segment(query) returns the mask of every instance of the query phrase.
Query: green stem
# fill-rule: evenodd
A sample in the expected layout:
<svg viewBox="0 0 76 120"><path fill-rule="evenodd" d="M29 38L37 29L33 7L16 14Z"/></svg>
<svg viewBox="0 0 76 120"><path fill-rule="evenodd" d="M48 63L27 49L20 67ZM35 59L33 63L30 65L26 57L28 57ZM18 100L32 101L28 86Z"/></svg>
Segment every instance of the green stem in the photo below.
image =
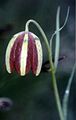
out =
<svg viewBox="0 0 76 120"><path fill-rule="evenodd" d="M41 34L42 35L47 48L49 56L49 60L50 64L51 72L53 84L55 97L58 111L59 113L60 120L64 120L63 112L62 109L60 99L58 90L56 80L55 74L54 65L52 61L52 54L50 50L50 46L49 45L48 40L44 32L41 27L36 21L32 20L28 20L25 27L25 31L29 32L27 31L29 31L28 27L29 29L29 24L32 23L36 25L36 26L39 30Z"/></svg>

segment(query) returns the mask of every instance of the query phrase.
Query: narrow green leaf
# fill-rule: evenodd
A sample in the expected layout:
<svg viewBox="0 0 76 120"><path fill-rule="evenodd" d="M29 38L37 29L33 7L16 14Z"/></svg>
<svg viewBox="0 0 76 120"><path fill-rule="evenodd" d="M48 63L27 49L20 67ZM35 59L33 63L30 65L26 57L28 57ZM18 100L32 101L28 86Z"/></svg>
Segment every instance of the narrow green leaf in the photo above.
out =
<svg viewBox="0 0 76 120"><path fill-rule="evenodd" d="M59 30L60 26L60 20L59 22L60 12L60 7L58 7L56 19L56 31L58 31L57 33L56 36L55 49L55 54L54 61L55 59L54 63L55 69L56 70L58 63L59 54L60 44L60 32L58 30Z"/></svg>
<svg viewBox="0 0 76 120"><path fill-rule="evenodd" d="M56 39L55 52L55 58L54 56L55 60L54 63L55 67L55 71L57 68L59 55L60 41L60 32L65 26L67 22L69 14L70 7L68 7L67 14L65 20L65 21L62 27L60 27L60 23L59 19L60 13L60 8L59 6L57 10L56 21L56 30L52 35L51 39L50 40L50 49L52 52L52 41L54 36L56 35Z"/></svg>
<svg viewBox="0 0 76 120"><path fill-rule="evenodd" d="M63 111L65 119L66 120L67 120L67 116L68 108L68 103L69 97L71 86L73 79L76 67L76 62L73 68L72 72L68 81L68 82L64 95L63 100L62 104L63 102Z"/></svg>

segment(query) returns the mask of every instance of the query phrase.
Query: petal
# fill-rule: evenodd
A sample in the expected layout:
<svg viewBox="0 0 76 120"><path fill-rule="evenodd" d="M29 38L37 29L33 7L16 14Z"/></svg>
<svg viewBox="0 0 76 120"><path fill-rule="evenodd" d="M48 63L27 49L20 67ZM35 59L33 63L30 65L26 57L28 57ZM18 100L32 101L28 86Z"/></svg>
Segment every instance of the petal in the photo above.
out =
<svg viewBox="0 0 76 120"><path fill-rule="evenodd" d="M31 67L33 73L36 74L37 64L38 62L37 51L34 38L33 37L30 32L29 35L29 47L30 55Z"/></svg>
<svg viewBox="0 0 76 120"><path fill-rule="evenodd" d="M28 49L27 53L28 51L27 55L26 66L25 70L26 68L26 71L24 72L28 73L31 69L31 63L32 57L31 59L32 53L32 44L29 37L29 33L28 36Z"/></svg>
<svg viewBox="0 0 76 120"><path fill-rule="evenodd" d="M30 39L32 39L32 44L33 46L32 47L33 47L32 49L33 49L33 53L32 53L32 70L35 75L38 76L41 70L41 67L42 67L43 53L42 53L42 47L39 38L35 34L31 33L32 36ZM33 37L33 38L32 38Z"/></svg>
<svg viewBox="0 0 76 120"><path fill-rule="evenodd" d="M15 58L14 63L16 71L20 74L21 74L20 67L21 54L23 42L25 34L25 31L24 33L18 36L16 40L16 44L15 42L16 46L16 49L13 45L13 49L15 50L14 56L15 54Z"/></svg>
<svg viewBox="0 0 76 120"><path fill-rule="evenodd" d="M26 69L27 61L27 57L28 53L27 55L28 51L28 33L25 33L24 40L22 46L21 54L20 59L20 75L24 76L29 70L30 69L30 65L27 71L26 73ZM28 60L29 66L30 64Z"/></svg>
<svg viewBox="0 0 76 120"><path fill-rule="evenodd" d="M38 76L41 70L43 58L42 47L39 39L35 39L35 42L37 51L38 59L38 63L36 71L36 76Z"/></svg>
<svg viewBox="0 0 76 120"><path fill-rule="evenodd" d="M5 61L7 71L10 73L14 70L14 62L15 54L14 56L15 50L15 48L11 53L12 47L13 47L17 37L18 37L18 35L23 33L24 32L19 32L21 33L18 33L15 35L13 37L10 41L8 45L6 50ZM15 47L16 49L16 44Z"/></svg>
<svg viewBox="0 0 76 120"><path fill-rule="evenodd" d="M10 53L16 39L18 35L13 37L10 41L7 47L7 49L6 49L6 56L5 57L6 68L8 72L11 73L11 69L13 70L14 67L13 64L11 63L11 67L10 67L10 62L11 60L10 60ZM13 55L12 55L13 56ZM12 58L13 58L13 57ZM12 59L13 60L13 59Z"/></svg>

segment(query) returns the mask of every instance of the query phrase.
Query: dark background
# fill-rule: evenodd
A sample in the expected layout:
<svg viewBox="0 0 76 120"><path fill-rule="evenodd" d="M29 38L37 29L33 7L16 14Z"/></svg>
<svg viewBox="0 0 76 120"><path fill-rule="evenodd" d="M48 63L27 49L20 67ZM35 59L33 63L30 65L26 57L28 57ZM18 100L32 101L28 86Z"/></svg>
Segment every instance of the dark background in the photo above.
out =
<svg viewBox="0 0 76 120"><path fill-rule="evenodd" d="M64 90L65 90L68 80L70 74L75 61L75 1L73 0L23 0L0 0L0 97L6 97L10 98L13 102L13 105L10 111L8 111L4 112L0 111L0 120L59 120L59 118L54 97L50 74L47 72L41 72L41 74L37 77L30 73L24 77L20 77L17 73L9 74L6 72L5 67L4 59L5 55L5 52L7 45L13 34L24 30L25 28L26 21L30 19L33 19L40 23L40 24L44 30L48 38L49 40L51 36L55 29L55 25L56 19L55 21L56 16L57 8L60 4L61 8L61 12L60 21L61 26L63 25L66 15L68 6L70 6L70 13L68 21L65 27L61 32L61 39L60 56L66 55L64 56L66 56L64 60L60 62L59 61L59 65L57 73L57 79L61 100L63 99ZM75 120L76 118L76 85L75 76L74 79L72 83L71 91L69 99L68 118L68 120ZM46 53L45 45L41 36L35 26L31 25L30 30L32 31L41 38L42 46L43 44L44 54L44 61L48 60L47 51Z"/></svg>

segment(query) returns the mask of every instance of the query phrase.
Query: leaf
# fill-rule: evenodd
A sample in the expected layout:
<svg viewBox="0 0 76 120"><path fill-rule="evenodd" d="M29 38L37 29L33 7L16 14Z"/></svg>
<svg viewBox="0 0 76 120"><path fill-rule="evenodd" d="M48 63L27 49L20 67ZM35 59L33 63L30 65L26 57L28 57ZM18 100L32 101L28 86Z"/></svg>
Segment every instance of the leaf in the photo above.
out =
<svg viewBox="0 0 76 120"><path fill-rule="evenodd" d="M59 56L60 43L60 32L58 30L59 30L60 24L59 18L60 14L60 7L58 7L56 19L56 31L58 31L57 33L56 36L56 41L55 45L56 43L55 48L55 55L54 58L55 56L54 60L55 59L54 63L55 69L57 68Z"/></svg>
<svg viewBox="0 0 76 120"><path fill-rule="evenodd" d="M63 100L62 104L63 102L63 111L65 119L66 120L67 120L67 115L68 103L69 97L71 86L73 79L76 67L76 62L75 65L74 64L73 69L69 79L68 82L64 95Z"/></svg>
<svg viewBox="0 0 76 120"><path fill-rule="evenodd" d="M56 71L58 63L59 56L60 42L60 32L65 26L67 22L69 14L70 7L68 7L67 14L65 20L65 21L62 27L60 27L60 23L59 19L60 13L60 5L57 10L56 21L56 30L52 35L52 36L50 40L50 48L52 52L52 41L54 36L56 35L56 39L55 50L55 54L54 59L55 57L54 61L55 59L54 63L55 67L55 71Z"/></svg>

